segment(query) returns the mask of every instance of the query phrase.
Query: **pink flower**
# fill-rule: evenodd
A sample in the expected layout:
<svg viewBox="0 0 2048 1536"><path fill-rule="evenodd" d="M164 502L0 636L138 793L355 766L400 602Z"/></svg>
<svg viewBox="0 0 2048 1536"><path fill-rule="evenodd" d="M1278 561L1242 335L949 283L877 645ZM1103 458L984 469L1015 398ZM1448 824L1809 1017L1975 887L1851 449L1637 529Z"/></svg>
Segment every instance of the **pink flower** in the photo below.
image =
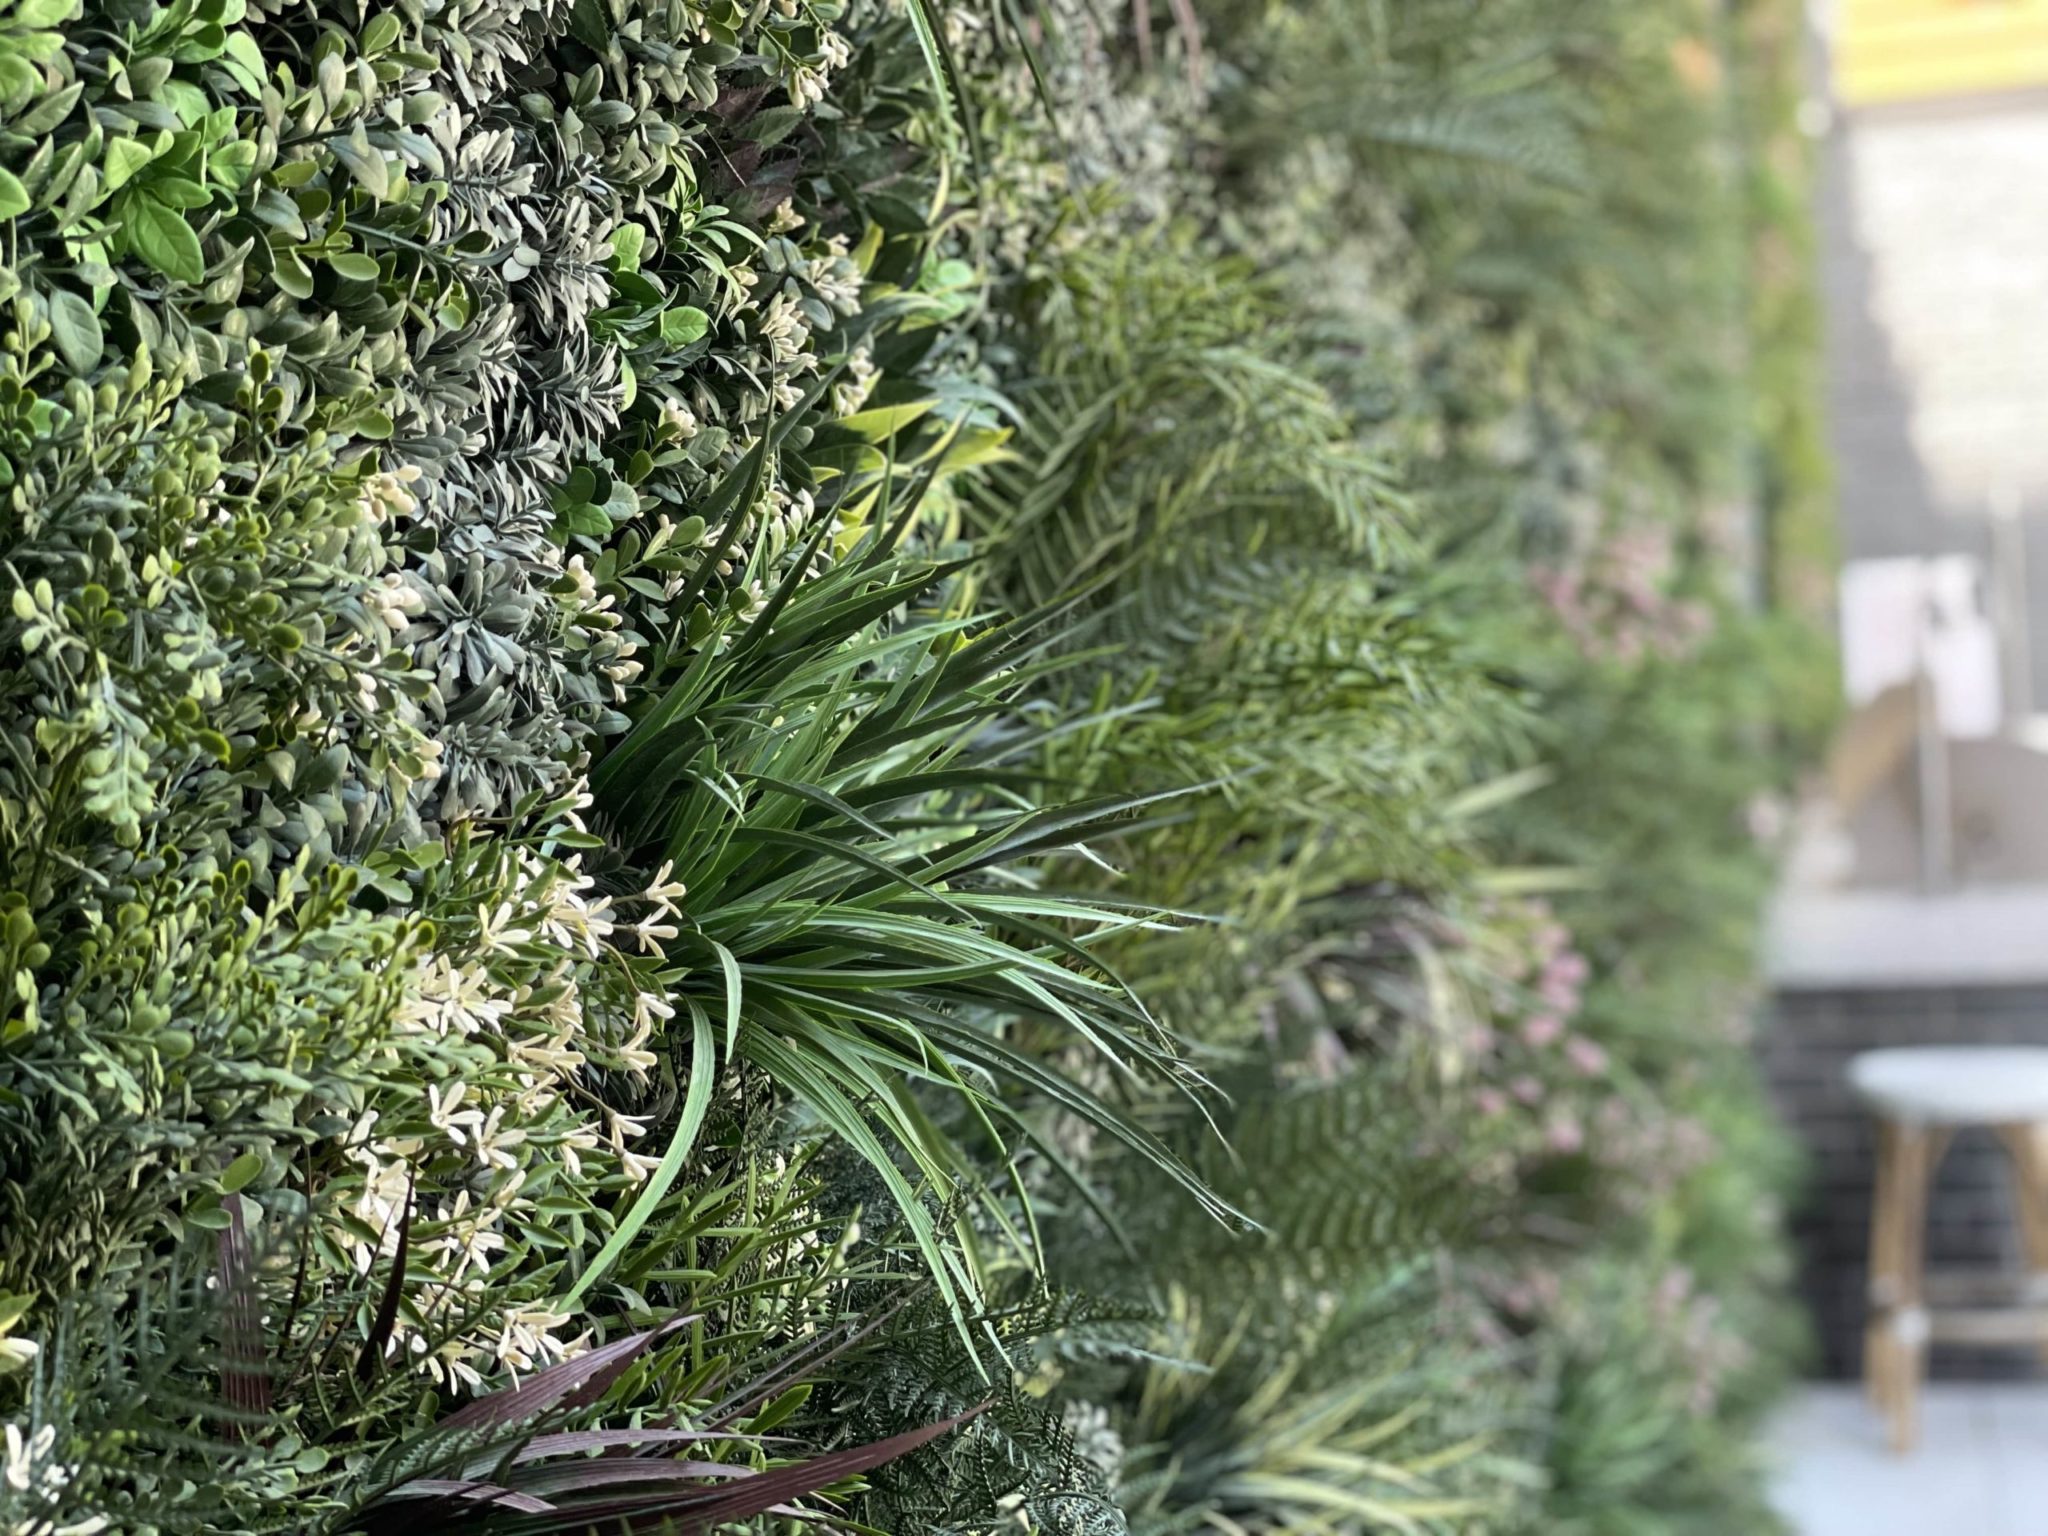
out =
<svg viewBox="0 0 2048 1536"><path fill-rule="evenodd" d="M1564 1052L1574 1068L1583 1075L1589 1077L1599 1077L1607 1071L1609 1064L1608 1054L1598 1043L1582 1036L1575 1036L1566 1042Z"/></svg>
<svg viewBox="0 0 2048 1536"><path fill-rule="evenodd" d="M1553 1043L1563 1035L1565 1028L1563 1020L1558 1015L1545 1013L1532 1016L1525 1021L1522 1028L1522 1036L1531 1047L1543 1048Z"/></svg>
<svg viewBox="0 0 2048 1536"><path fill-rule="evenodd" d="M1532 1076L1524 1075L1515 1079L1510 1085L1510 1091L1516 1100L1526 1105L1534 1105L1543 1098L1544 1092L1542 1083Z"/></svg>
<svg viewBox="0 0 2048 1536"><path fill-rule="evenodd" d="M1548 1150L1560 1154L1568 1154L1578 1152L1584 1145L1584 1136L1582 1128L1576 1120L1567 1117L1554 1121L1546 1128L1545 1143Z"/></svg>
<svg viewBox="0 0 2048 1536"><path fill-rule="evenodd" d="M1489 1086L1478 1088L1474 1095L1474 1102L1481 1116L1489 1119L1498 1117L1507 1110L1508 1101L1499 1089Z"/></svg>
<svg viewBox="0 0 2048 1536"><path fill-rule="evenodd" d="M1576 951L1567 950L1556 955L1545 967L1545 980L1554 979L1573 986L1582 985L1589 973L1589 965L1584 955Z"/></svg>

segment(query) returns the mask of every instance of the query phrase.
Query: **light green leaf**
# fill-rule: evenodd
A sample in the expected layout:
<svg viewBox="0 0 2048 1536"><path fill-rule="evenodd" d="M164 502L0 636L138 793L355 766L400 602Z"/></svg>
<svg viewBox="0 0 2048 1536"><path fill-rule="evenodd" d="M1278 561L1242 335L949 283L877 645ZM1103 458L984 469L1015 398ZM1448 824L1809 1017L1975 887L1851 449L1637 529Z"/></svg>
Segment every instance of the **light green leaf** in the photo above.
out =
<svg viewBox="0 0 2048 1536"><path fill-rule="evenodd" d="M646 238L646 230L638 224L624 224L614 231L611 240L615 270L629 272L638 270L642 257Z"/></svg>
<svg viewBox="0 0 2048 1536"><path fill-rule="evenodd" d="M15 26L25 30L44 30L62 27L75 17L77 10L77 0L19 0L8 20Z"/></svg>
<svg viewBox="0 0 2048 1536"><path fill-rule="evenodd" d="M348 279L360 281L375 281L380 274L379 264L373 257L357 252L342 252L329 255L326 259L329 267L339 275Z"/></svg>
<svg viewBox="0 0 2048 1536"><path fill-rule="evenodd" d="M736 1045L741 1015L742 981L740 969L737 960L730 950L722 944L712 941L712 946L718 957L724 977L726 996L725 1049L729 1056Z"/></svg>
<svg viewBox="0 0 2048 1536"><path fill-rule="evenodd" d="M330 150L349 170L358 184L376 200L383 201L390 193L390 170L382 152L370 145L362 128L359 124L351 135L331 137L327 142Z"/></svg>
<svg viewBox="0 0 2048 1536"><path fill-rule="evenodd" d="M140 140L132 138L112 138L107 141L103 164L103 186L105 191L112 192L122 187L154 159L154 152Z"/></svg>
<svg viewBox="0 0 2048 1536"><path fill-rule="evenodd" d="M245 93L253 97L261 96L267 71L260 49L251 36L244 31L234 31L228 35L220 63Z"/></svg>
<svg viewBox="0 0 2048 1536"><path fill-rule="evenodd" d="M22 183L13 173L0 168L0 218L11 218L27 211L31 206L31 201Z"/></svg>
<svg viewBox="0 0 2048 1536"><path fill-rule="evenodd" d="M204 263L198 235L180 212L148 196L130 194L122 205L122 221L130 249L155 269L172 278L195 284L203 279Z"/></svg>
<svg viewBox="0 0 2048 1536"><path fill-rule="evenodd" d="M385 51L398 41L401 29L399 18L388 10L373 18L364 29L361 39L361 51L365 57L373 58Z"/></svg>
<svg viewBox="0 0 2048 1536"><path fill-rule="evenodd" d="M936 400L930 398L857 412L841 418L834 425L859 435L872 444L882 442L930 412L936 405Z"/></svg>
<svg viewBox="0 0 2048 1536"><path fill-rule="evenodd" d="M257 158L257 146L251 141L237 140L220 147L208 156L207 165L208 172L215 181L235 192L246 187L253 176Z"/></svg>
<svg viewBox="0 0 2048 1536"><path fill-rule="evenodd" d="M663 341L673 346L686 346L702 338L708 331L710 318L706 312L693 307L684 306L663 311L660 320L660 333Z"/></svg>
<svg viewBox="0 0 2048 1536"><path fill-rule="evenodd" d="M58 290L49 299L53 343L74 375L86 375L97 366L104 348L104 338L101 324L90 302L70 291Z"/></svg>

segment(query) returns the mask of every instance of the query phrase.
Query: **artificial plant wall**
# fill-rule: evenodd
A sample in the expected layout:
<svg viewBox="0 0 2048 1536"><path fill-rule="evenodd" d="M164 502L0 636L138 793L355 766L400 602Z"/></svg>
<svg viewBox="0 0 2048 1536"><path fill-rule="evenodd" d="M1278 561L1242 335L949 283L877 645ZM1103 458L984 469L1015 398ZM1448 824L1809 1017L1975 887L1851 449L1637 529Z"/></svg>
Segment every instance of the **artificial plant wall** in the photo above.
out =
<svg viewBox="0 0 2048 1536"><path fill-rule="evenodd" d="M621 0L326 6L25 0L0 15L0 217L7 219L0 862L9 999L0 1039L0 1516L25 1536L121 1531L698 1530L744 1523L919 1530L1716 1531L1759 1520L1745 1432L1784 1354L1769 1192L1778 1156L1739 1042L1773 803L1810 738L1813 658L1797 609L1813 501L1785 199L1775 5L1522 4L1045 6Z"/></svg>

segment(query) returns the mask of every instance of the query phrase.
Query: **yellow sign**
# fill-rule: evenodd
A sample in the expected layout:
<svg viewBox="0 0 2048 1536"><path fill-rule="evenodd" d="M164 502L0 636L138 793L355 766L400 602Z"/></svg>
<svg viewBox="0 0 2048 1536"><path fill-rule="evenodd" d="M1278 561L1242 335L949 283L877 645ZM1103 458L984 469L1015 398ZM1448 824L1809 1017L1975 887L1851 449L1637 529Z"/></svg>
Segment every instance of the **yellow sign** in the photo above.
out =
<svg viewBox="0 0 2048 1536"><path fill-rule="evenodd" d="M1838 97L1850 106L2011 90L2048 85L2048 0L1835 0L1833 66Z"/></svg>

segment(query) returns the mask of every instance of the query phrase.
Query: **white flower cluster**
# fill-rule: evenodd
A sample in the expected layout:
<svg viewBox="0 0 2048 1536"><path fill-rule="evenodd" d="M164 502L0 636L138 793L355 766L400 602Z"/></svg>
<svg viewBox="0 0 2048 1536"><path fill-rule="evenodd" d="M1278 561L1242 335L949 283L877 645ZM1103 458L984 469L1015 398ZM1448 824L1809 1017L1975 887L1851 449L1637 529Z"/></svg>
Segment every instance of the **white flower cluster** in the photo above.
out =
<svg viewBox="0 0 2048 1536"><path fill-rule="evenodd" d="M560 1240L537 1244L532 1234L558 1226L539 1207L537 1189L550 1198L642 1183L659 1161L636 1151L649 1122L605 1103L586 1086L589 1067L643 1081L658 1059L650 1046L655 1029L674 1015L658 957L677 933L685 890L665 864L643 891L619 899L600 893L575 856L548 856L531 847L471 846L470 857L503 875L490 888L511 894L440 925L437 948L414 962L386 1051L395 1059L383 1081L423 1083L416 1097L386 1088L356 1106L342 1149L349 1171L337 1180L327 1235L335 1260L360 1276L392 1260L407 1231L406 1304L386 1347L444 1386L473 1390L497 1370L519 1375L583 1351L588 1334L565 1335L571 1318L524 1278L525 1271L560 1259ZM562 828L580 830L580 795L562 811ZM421 1169L458 1167L422 1188ZM489 1297L496 1310L474 1317Z"/></svg>
<svg viewBox="0 0 2048 1536"><path fill-rule="evenodd" d="M10 1505L29 1504L29 1513L13 1512L6 1527L8 1536L92 1536L108 1527L108 1518L97 1515L78 1520L60 1521L55 1515L38 1512L34 1506L57 1506L64 1489L73 1482L78 1469L54 1458L56 1430L48 1424L26 1435L20 1425L10 1422L4 1426L4 1465L0 1465L0 1482L4 1482Z"/></svg>

